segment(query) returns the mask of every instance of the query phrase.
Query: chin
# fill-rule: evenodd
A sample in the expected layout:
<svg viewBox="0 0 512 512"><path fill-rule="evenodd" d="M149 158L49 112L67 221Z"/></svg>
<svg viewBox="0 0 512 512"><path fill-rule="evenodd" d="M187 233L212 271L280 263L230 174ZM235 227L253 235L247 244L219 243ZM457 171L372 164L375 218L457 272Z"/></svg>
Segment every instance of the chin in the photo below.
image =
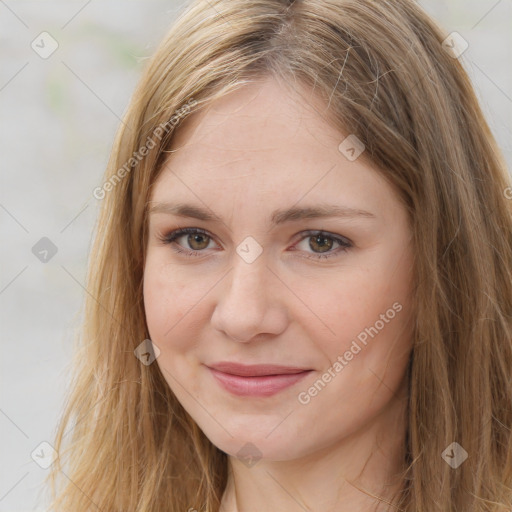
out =
<svg viewBox="0 0 512 512"><path fill-rule="evenodd" d="M265 460L276 461L289 460L300 457L299 448L305 448L299 444L303 442L303 438L295 439L289 435L284 430L278 435L274 433L268 434L273 430L270 429L264 433L258 430L253 432L244 427L240 428L240 432L236 432L228 427L226 427L233 437L231 437L225 431L223 436L210 436L205 432L210 441L219 449L228 455L239 459L248 466L253 465L259 460Z"/></svg>

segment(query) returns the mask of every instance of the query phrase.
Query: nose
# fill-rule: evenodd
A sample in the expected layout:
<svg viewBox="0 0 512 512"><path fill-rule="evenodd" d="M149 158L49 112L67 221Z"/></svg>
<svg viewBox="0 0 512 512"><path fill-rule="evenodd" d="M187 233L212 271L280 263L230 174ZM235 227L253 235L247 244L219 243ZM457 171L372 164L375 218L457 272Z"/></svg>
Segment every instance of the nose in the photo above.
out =
<svg viewBox="0 0 512 512"><path fill-rule="evenodd" d="M245 261L236 254L232 270L220 284L217 291L218 297L211 321L214 328L233 340L240 342L249 342L262 337L271 337L281 334L286 328L288 322L286 309L281 292L285 292L286 288L271 269L267 266L266 259L262 255L250 264Z"/></svg>

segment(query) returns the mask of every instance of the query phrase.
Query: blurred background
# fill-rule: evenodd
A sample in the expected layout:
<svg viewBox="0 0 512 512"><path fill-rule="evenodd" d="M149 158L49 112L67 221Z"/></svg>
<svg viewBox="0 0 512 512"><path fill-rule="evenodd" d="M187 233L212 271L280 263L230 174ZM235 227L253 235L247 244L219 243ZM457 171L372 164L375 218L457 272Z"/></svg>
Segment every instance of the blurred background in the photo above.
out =
<svg viewBox="0 0 512 512"><path fill-rule="evenodd" d="M171 0L86 0L46 1L0 0L0 153L3 159L0 186L0 229L4 241L0 253L0 307L2 355L0 362L0 512L44 511L46 492L42 486L51 458L51 444L63 404L64 393L69 385L69 369L74 335L80 321L87 261L95 221L100 203L91 192L100 185L114 136L144 64L186 2ZM511 47L512 0L421 0L420 5L444 27L446 34L457 31L469 45L461 58L472 79L487 118L510 167L511 162L512 92Z"/></svg>

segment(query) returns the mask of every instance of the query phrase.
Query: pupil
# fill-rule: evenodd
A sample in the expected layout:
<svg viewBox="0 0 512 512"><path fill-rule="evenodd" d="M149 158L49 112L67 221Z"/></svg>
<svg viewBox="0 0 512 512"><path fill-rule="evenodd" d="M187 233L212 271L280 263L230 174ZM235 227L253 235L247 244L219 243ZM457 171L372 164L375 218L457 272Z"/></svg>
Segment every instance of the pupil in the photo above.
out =
<svg viewBox="0 0 512 512"><path fill-rule="evenodd" d="M324 237L320 235L319 235L314 238L315 242L320 248L325 248L327 251L330 247L330 244L326 241L330 239L328 237ZM321 251L324 252L326 251Z"/></svg>
<svg viewBox="0 0 512 512"><path fill-rule="evenodd" d="M193 234L188 236L191 238L191 246L194 247L194 243L198 243L200 247L195 247L198 248L205 248L201 246L201 244L205 245L204 244L205 235L199 234ZM201 239L203 239L203 242L201 242Z"/></svg>

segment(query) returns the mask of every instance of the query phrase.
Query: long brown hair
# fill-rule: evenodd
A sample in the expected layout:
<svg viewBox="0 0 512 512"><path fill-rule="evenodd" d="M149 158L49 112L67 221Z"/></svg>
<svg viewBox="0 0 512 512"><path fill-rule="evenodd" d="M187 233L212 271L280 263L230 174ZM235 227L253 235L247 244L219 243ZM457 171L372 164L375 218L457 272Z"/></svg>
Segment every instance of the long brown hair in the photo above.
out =
<svg viewBox="0 0 512 512"><path fill-rule="evenodd" d="M156 364L143 365L133 352L149 336L145 320L142 289L149 195L181 120L243 84L271 75L293 89L309 88L325 101L323 116L345 133L355 134L366 146L365 155L398 191L411 219L415 260L415 328L408 376L410 389L403 478L404 486L394 505L405 512L510 512L512 505L512 201L506 198L511 181L460 60L443 47L444 34L412 0L375 1L367 0L195 0L183 11L146 67L117 136L103 183L94 194L102 203L89 264L83 327L78 338L71 387L53 445L60 454L51 471L53 510L70 512L185 511L192 509L217 512L227 479L227 456L207 439L174 396ZM440 455L455 441L468 453L468 458L455 470Z"/></svg>

